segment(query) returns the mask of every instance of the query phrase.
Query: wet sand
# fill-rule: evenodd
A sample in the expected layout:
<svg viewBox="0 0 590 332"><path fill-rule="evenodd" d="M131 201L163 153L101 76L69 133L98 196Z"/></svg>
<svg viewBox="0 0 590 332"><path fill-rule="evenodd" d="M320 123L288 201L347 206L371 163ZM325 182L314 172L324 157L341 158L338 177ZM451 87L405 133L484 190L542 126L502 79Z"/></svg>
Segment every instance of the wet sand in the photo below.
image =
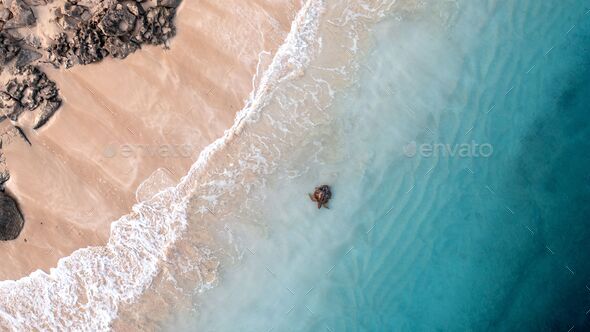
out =
<svg viewBox="0 0 590 332"><path fill-rule="evenodd" d="M0 268L0 279L16 279L39 269L47 270L55 265L58 259L81 247L105 244L109 235L110 223L128 212L137 199L136 188L156 170L159 185L141 190L140 198L146 198L160 187L173 184L182 177L204 147L218 137L233 123L234 115L243 105L251 90L261 51L272 52L262 56L262 65L267 64L287 33L300 5L299 0L247 1L233 0L224 2L184 0L177 15L178 32L168 50L158 47L146 47L124 60L108 59L100 63L63 70L46 69L49 76L58 83L65 104L47 125L37 132L26 131L32 146L17 138L3 148L12 179L7 183L7 190L17 198L26 219L25 227L18 240L0 244L0 258L5 262Z"/></svg>

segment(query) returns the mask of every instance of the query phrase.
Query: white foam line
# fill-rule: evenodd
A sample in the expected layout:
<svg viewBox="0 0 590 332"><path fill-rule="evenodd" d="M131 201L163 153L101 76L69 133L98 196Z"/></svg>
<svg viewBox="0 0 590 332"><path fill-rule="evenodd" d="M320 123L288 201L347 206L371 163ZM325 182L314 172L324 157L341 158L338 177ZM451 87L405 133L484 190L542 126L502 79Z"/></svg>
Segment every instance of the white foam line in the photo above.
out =
<svg viewBox="0 0 590 332"><path fill-rule="evenodd" d="M0 281L0 322L9 324L8 328L18 330L74 329L79 330L109 330L111 322L116 318L119 306L122 302L129 303L137 299L147 288L158 271L160 262L165 259L167 251L176 241L186 226L186 204L191 191L190 180L202 172L213 156L218 153L241 132L246 121L262 110L278 83L295 76L294 71L309 64L313 44L316 37L323 4L323 0L307 0L292 23L290 31L284 43L278 50L269 67L265 72L258 87L241 111L237 113L234 124L222 136L203 150L187 174L181 179L176 187L165 190L146 202L139 203L133 206L133 213L122 217L111 224L111 235L106 246L80 249L58 261L57 267L50 270L49 274L39 270L16 281L8 280ZM80 303L79 294L86 297L87 303ZM156 205L167 198L171 200L163 206ZM290 63L291 69L283 67L285 63Z"/></svg>

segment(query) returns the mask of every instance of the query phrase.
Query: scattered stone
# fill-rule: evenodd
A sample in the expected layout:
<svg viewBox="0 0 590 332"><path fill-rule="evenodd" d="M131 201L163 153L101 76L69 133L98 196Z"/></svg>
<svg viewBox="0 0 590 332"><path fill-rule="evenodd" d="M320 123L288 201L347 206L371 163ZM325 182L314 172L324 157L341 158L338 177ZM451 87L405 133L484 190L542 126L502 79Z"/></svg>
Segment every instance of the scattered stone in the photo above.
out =
<svg viewBox="0 0 590 332"><path fill-rule="evenodd" d="M16 201L4 192L0 192L0 241L8 241L13 240L17 238L21 232L24 226L24 220L21 212L18 207Z"/></svg>

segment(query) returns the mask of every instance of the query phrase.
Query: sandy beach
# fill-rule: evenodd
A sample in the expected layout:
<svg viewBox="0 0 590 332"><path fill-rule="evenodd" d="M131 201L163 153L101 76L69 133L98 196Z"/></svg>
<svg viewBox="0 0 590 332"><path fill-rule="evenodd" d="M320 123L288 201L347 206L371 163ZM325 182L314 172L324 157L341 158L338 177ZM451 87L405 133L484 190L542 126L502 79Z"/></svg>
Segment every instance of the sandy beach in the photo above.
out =
<svg viewBox="0 0 590 332"><path fill-rule="evenodd" d="M26 220L24 228L18 240L0 243L0 256L5 263L0 269L0 279L18 279L38 269L49 270L61 258L80 248L105 244L109 235L110 223L130 211L131 206L139 199L145 199L160 189L174 184L185 174L203 148L221 135L233 122L235 113L241 109L252 87L257 68L268 64L273 54L283 41L300 6L298 0L264 1L227 1L222 4L214 1L184 1L179 8L176 23L178 31L167 49L153 46L145 47L123 60L106 59L99 63L58 70L48 67L44 68L50 78L58 84L64 105L47 125L37 132L29 130L25 132L32 145L15 136L3 149L12 176L5 189L17 199ZM138 186L153 174L153 186L144 186L136 193ZM6 121L1 128L5 131L13 130Z"/></svg>

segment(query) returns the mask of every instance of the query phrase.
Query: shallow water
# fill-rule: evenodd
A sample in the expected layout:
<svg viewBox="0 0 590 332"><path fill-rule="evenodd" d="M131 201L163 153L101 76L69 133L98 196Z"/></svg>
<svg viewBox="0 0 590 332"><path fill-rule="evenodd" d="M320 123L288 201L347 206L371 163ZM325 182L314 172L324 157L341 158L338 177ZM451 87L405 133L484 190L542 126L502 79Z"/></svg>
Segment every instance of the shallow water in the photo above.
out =
<svg viewBox="0 0 590 332"><path fill-rule="evenodd" d="M590 100L590 6L580 1L412 1L364 0L342 2L313 0L306 2L287 40L263 75L233 127L203 152L182 182L135 206L132 213L113 223L108 245L77 250L48 274L39 271L24 279L0 282L0 325L17 330L134 330L275 331L494 330L589 330L590 268L586 255L590 250L590 214L589 137L587 106ZM318 184L331 184L334 194L329 210L318 210L306 195Z"/></svg>
<svg viewBox="0 0 590 332"><path fill-rule="evenodd" d="M370 35L373 45L361 61L355 84L336 94L333 103L324 109L325 120L303 128L294 144L252 192L255 198L244 203L244 210L223 220L238 254L222 261L218 287L194 296L194 311L178 313L163 330L246 331L524 330L537 331L590 329L587 312L590 307L590 268L587 257L590 247L590 175L590 132L587 109L590 98L590 7L582 1L512 1L460 1L392 13L375 26ZM335 195L328 210L317 210L305 195L318 183L331 183ZM259 226L239 227L245 221Z"/></svg>

